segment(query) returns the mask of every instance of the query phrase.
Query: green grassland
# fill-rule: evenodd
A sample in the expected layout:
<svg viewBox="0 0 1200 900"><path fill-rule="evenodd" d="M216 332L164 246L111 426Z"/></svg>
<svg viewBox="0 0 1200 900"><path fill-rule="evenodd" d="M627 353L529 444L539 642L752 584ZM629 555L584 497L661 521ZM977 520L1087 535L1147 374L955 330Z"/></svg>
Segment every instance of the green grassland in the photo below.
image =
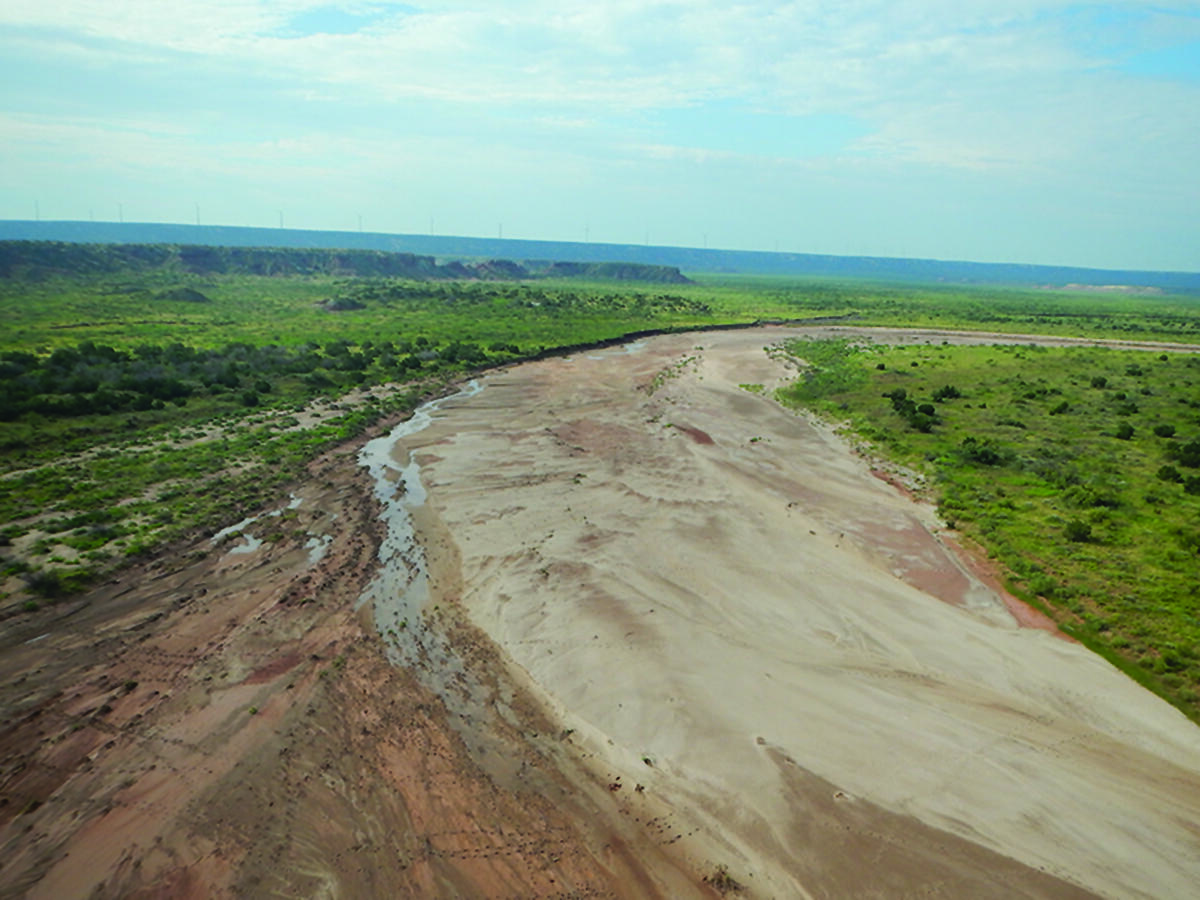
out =
<svg viewBox="0 0 1200 900"><path fill-rule="evenodd" d="M195 347L217 347L232 343L291 346L339 338L354 342L423 337L435 341L518 341L525 347L581 342L613 336L633 326L669 327L712 322L713 312L699 298L677 294L675 287L486 282L446 283L392 280L352 280L321 276L274 277L238 275L178 280L156 274L139 278L56 279L32 283L0 283L0 329L4 349L50 350L86 341L120 347L178 342ZM199 293L206 301L177 300L169 296L181 286Z"/></svg>
<svg viewBox="0 0 1200 900"><path fill-rule="evenodd" d="M809 406L844 423L876 453L926 473L943 519L986 548L1011 576L1014 591L1047 609L1066 631L1082 640L1200 721L1200 355L1078 347L920 345L904 347L850 345L844 342L795 342L787 351L814 365L805 376L779 394L786 403Z"/></svg>
<svg viewBox="0 0 1200 900"><path fill-rule="evenodd" d="M771 319L843 317L862 325L926 326L1103 337L1200 341L1200 296L1106 294L1088 291L893 284L764 276L695 276L696 285L664 285L552 280L529 282L436 282L324 276L184 275L166 270L22 279L0 279L0 350L44 351L88 341L118 347L179 342L204 349L236 343L291 346L337 338L357 342L425 336L435 341L513 342L524 348L586 342L641 328L665 328ZM363 302L363 308L329 312L319 303L338 300ZM189 302L169 296L180 287L197 291L210 302Z"/></svg>
<svg viewBox="0 0 1200 900"><path fill-rule="evenodd" d="M848 317L854 324L905 327L930 327L1104 338L1200 342L1200 296L1065 289L883 283L870 281L846 281L826 278L801 281L779 276L693 276L711 295L709 302L722 310L729 304L766 318Z"/></svg>

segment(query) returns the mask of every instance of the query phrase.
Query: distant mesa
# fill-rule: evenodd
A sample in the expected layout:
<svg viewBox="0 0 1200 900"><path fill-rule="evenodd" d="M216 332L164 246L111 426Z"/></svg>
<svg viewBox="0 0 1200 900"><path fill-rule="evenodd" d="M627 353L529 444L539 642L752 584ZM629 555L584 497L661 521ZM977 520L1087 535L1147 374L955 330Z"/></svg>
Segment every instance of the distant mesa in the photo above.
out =
<svg viewBox="0 0 1200 900"><path fill-rule="evenodd" d="M452 261L445 264L441 267L448 277L456 279L471 279L477 277L474 271L463 263L458 261Z"/></svg>
<svg viewBox="0 0 1200 900"><path fill-rule="evenodd" d="M223 246L160 244L104 244L16 240L0 242L0 278L41 279L58 275L103 274L156 271L180 275L205 276L212 275L390 277L422 281L457 280L519 281L547 278L563 278L681 284L690 282L677 267L642 263L596 263L549 261L520 262L499 258L476 261L455 260L439 263L435 257L401 252L316 248ZM159 298L206 303L209 298L182 288L158 294ZM325 308L334 311L354 308L333 299L325 302Z"/></svg>
<svg viewBox="0 0 1200 900"><path fill-rule="evenodd" d="M485 280L521 280L530 278L531 274L528 270L519 264L510 260L502 259L492 259L468 267L473 273L473 277Z"/></svg>
<svg viewBox="0 0 1200 900"><path fill-rule="evenodd" d="M754 274L914 283L1018 285L1031 288L1069 285L1154 287L1168 293L1200 294L1200 272L1116 270L1062 266L739 250L637 244L486 238L461 236L122 222L0 220L0 277L14 277L3 251L3 241L34 241L66 248L86 244L140 246L147 254L188 246L216 248L286 248L297 251L321 249L338 253L339 265L352 267L350 274L457 280L490 277L477 270L480 260L518 260L529 272L552 278L618 279L683 284L681 272ZM430 274L417 276L406 272L365 272L366 257L350 258L349 253L381 253L371 265L399 265L384 258L399 256L422 260ZM61 270L79 274L83 269L63 266ZM622 273L622 266L648 266Z"/></svg>
<svg viewBox="0 0 1200 900"><path fill-rule="evenodd" d="M682 284L693 283L674 266L616 262L585 263L581 262L559 262L539 263L531 262L527 264L546 277L578 278L600 280L623 280L659 283Z"/></svg>

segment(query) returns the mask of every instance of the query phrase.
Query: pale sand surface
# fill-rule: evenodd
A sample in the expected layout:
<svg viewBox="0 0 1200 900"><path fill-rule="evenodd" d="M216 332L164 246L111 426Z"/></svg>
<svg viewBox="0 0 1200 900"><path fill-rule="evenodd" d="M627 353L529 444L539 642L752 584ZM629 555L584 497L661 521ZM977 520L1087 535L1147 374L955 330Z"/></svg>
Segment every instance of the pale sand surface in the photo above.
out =
<svg viewBox="0 0 1200 900"><path fill-rule="evenodd" d="M936 516L879 479L833 432L737 386L741 383L781 384L790 374L761 349L791 332L765 329L658 337L629 352L619 348L522 365L484 378L482 393L446 403L429 428L404 440L395 458L418 460L429 500L417 523L433 572L431 605L461 603L468 617L492 638L602 771L669 810L680 852L699 865L723 862L754 896L1197 896L1200 869L1200 729L1087 650L1042 631L1018 628L994 590L979 581L941 540ZM678 372L650 391L657 372Z"/></svg>

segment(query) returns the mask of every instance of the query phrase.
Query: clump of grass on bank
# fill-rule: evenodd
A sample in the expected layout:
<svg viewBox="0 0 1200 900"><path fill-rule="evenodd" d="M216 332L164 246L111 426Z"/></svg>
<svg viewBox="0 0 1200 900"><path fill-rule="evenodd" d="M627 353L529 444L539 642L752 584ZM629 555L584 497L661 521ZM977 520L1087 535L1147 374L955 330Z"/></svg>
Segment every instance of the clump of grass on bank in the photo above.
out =
<svg viewBox="0 0 1200 900"><path fill-rule="evenodd" d="M1083 347L987 346L854 347L841 342L795 342L786 349L812 365L795 384L778 392L784 403L806 406L842 421L875 452L927 474L944 521L980 543L1010 574L1014 590L1046 609L1063 628L1200 722L1200 356Z"/></svg>

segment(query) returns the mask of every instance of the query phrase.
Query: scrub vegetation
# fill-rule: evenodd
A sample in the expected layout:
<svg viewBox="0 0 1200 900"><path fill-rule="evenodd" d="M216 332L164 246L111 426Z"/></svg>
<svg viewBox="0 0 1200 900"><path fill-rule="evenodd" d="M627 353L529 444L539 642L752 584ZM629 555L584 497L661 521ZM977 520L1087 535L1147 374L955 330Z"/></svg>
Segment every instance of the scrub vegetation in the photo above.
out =
<svg viewBox="0 0 1200 900"><path fill-rule="evenodd" d="M696 276L696 283L613 282L650 269L545 268L537 275L497 260L461 266L421 262L429 277L389 276L400 263L380 255L291 257L285 252L190 254L159 246L111 251L0 245L0 583L0 616L19 614L78 591L125 560L152 554L173 540L213 532L282 497L316 454L397 416L474 371L646 332L811 319L858 325L928 326L1200 343L1200 297L898 284L768 277ZM1200 533L1200 361L1186 355L1111 350L925 346L860 348L838 341L788 348L809 366L785 398L845 418L876 451L930 472L944 517L982 544L1013 574L1015 588L1046 606L1063 625L1195 716L1200 682L1195 574Z"/></svg>
<svg viewBox="0 0 1200 900"><path fill-rule="evenodd" d="M944 522L981 544L1009 576L1012 590L1049 613L1068 632L1200 721L1200 356L1088 347L918 345L905 347L827 342L792 342L786 350L810 365L802 378L779 394L788 404L808 406L845 423L874 453L925 473Z"/></svg>
<svg viewBox="0 0 1200 900"><path fill-rule="evenodd" d="M405 255L397 262L385 254L203 249L204 248L0 245L0 507L0 616L73 594L125 559L143 556L190 533L212 532L282 495L315 455L409 409L470 372L570 347L614 339L632 331L687 328L725 321L703 298L678 293L659 267L585 266L579 272L601 281L562 280L563 266L549 267L534 279L526 268L498 261L456 267ZM429 278L376 277L397 267ZM367 271L367 277L328 273L348 267ZM643 273L656 281L613 284ZM472 280L448 281L456 272Z"/></svg>

